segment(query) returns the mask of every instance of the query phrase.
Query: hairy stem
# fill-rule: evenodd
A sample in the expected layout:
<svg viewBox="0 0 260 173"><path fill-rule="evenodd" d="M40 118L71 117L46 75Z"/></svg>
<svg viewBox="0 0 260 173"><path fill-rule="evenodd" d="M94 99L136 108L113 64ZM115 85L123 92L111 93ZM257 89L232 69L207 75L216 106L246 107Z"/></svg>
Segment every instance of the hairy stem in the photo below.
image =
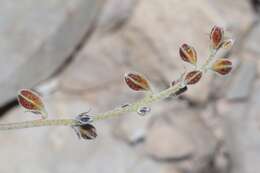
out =
<svg viewBox="0 0 260 173"><path fill-rule="evenodd" d="M73 119L52 119L48 120L36 120L20 122L12 123L0 124L0 130L5 130L20 129L36 127L47 126L75 126L80 125L79 122Z"/></svg>
<svg viewBox="0 0 260 173"><path fill-rule="evenodd" d="M98 114L92 117L93 118L93 122L110 118L122 115L122 114L130 112L137 112L140 107L147 106L155 102L163 99L175 93L181 89L181 85L177 83L177 85L171 87L156 94L152 94L145 97L144 98L133 103L123 107L119 107L112 110L104 113ZM0 130L6 130L19 129L36 127L47 126L80 126L81 124L78 120L72 119L44 119L40 120L37 120L20 122L1 124L0 125Z"/></svg>
<svg viewBox="0 0 260 173"><path fill-rule="evenodd" d="M101 120L114 117L119 116L124 113L131 112L137 112L140 107L148 106L153 103L166 98L175 93L181 89L181 85L179 83L178 85L171 87L156 94L151 95L140 100L134 103L128 105L124 107L120 107L115 109L111 111L106 112L102 114L99 114L93 117L93 121Z"/></svg>

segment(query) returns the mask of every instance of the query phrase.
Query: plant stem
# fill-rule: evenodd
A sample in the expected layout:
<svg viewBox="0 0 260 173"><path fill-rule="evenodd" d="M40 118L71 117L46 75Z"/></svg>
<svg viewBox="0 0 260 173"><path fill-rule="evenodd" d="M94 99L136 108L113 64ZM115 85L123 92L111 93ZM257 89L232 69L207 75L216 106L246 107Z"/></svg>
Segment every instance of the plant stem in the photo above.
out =
<svg viewBox="0 0 260 173"><path fill-rule="evenodd" d="M176 86L172 86L167 89L160 92L159 93L144 97L144 98L135 102L124 107L119 107L112 110L104 113L98 114L92 117L93 118L93 122L119 116L125 113L132 112L137 112L140 107L148 106L149 105L155 102L163 99L175 93L181 89L181 85L179 84L174 85ZM0 125L0 130L5 130L20 129L37 127L48 126L80 126L81 124L78 120L72 119L44 119L40 120L36 120L20 122L1 124Z"/></svg>
<svg viewBox="0 0 260 173"><path fill-rule="evenodd" d="M176 84L177 85L171 86L169 88L157 93L150 92L143 98L133 103L126 106L120 107L118 107L112 110L108 111L104 113L98 114L92 117L92 122L94 122L111 118L115 117L120 116L125 113L133 112L137 112L139 108L143 107L148 106L153 103L164 99L176 93L184 87L181 83L183 82L181 81ZM5 130L20 129L36 127L47 126L80 126L81 124L78 120L74 119L44 119L40 120L36 120L20 122L1 124L0 125L0 130ZM208 65L214 57L216 53L217 52L212 52L209 57L206 61L205 64L200 67L199 70L203 70L202 71L206 69Z"/></svg>
<svg viewBox="0 0 260 173"><path fill-rule="evenodd" d="M210 54L205 63L203 63L205 64L201 66L203 67L199 68L203 71L203 70L207 71L208 67L211 62L215 57L217 52L217 50L213 49L213 51L210 47Z"/></svg>
<svg viewBox="0 0 260 173"><path fill-rule="evenodd" d="M93 122L115 117L120 116L125 113L133 112L137 112L139 108L144 107L151 105L151 104L164 99L172 95L177 93L184 87L182 83L184 81L179 81L178 83L158 93L154 93L150 91L141 99L131 104L124 106L115 108L115 109L99 114L96 115L91 117ZM44 119L40 120L36 120L20 122L1 124L0 125L0 130L4 130L19 129L36 127L47 126L78 126L82 125L78 120L74 119ZM207 71L207 67L214 58L216 54L217 50L211 50L211 52L205 63L198 69L201 71L205 71L205 74Z"/></svg>
<svg viewBox="0 0 260 173"><path fill-rule="evenodd" d="M80 125L79 122L73 119L54 119L46 120L48 119L45 119L41 120L34 120L30 121L18 122L12 123L0 124L0 130L5 130L20 129L36 127L47 126L75 126Z"/></svg>
<svg viewBox="0 0 260 173"><path fill-rule="evenodd" d="M144 97L144 98L134 103L127 105L129 106L115 108L114 110L109 111L102 114L99 114L93 117L93 121L103 120L105 119L114 117L119 116L124 113L131 112L137 112L139 108L146 106L148 106L153 103L166 98L175 93L181 89L181 85L180 84L176 84L178 85L171 87L156 94L154 94L148 97Z"/></svg>

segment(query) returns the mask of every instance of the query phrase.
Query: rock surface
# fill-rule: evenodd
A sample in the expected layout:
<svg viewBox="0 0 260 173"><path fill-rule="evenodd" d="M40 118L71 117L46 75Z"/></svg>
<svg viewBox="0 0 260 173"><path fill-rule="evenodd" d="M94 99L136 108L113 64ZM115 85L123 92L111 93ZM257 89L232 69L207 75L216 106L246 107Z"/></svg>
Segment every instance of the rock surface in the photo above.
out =
<svg viewBox="0 0 260 173"><path fill-rule="evenodd" d="M259 81L254 86L253 94L249 101L232 102L223 100L219 103L218 108L219 111L223 117L225 121L225 134L228 148L231 154L231 157L233 161L233 168L232 173L241 173L245 172L256 173L259 168L259 158L258 156L260 151L259 148L260 143L260 139L256 137L259 132Z"/></svg>
<svg viewBox="0 0 260 173"><path fill-rule="evenodd" d="M246 51L251 53L254 56L256 56L260 54L260 51L257 45L259 45L260 41L259 37L256 36L259 34L260 30L260 24L258 23L252 30L248 37L246 39L245 45L245 49ZM254 57L258 59L260 58Z"/></svg>
<svg viewBox="0 0 260 173"><path fill-rule="evenodd" d="M36 2L31 0L13 1L3 0L1 2L0 19L1 23L0 32L0 95L0 106L14 98L18 90L22 88L30 88L54 74L69 57L84 36L92 27L95 16L100 12L101 1L94 1L78 0L71 2L65 2L60 0L52 1L51 0L47 1Z"/></svg>
<svg viewBox="0 0 260 173"><path fill-rule="evenodd" d="M186 159L190 157L194 154L194 149L195 149L190 140L180 131L169 125L161 123L156 124L150 129L145 142L145 148L147 152L147 154L158 160L179 160Z"/></svg>
<svg viewBox="0 0 260 173"><path fill-rule="evenodd" d="M156 159L163 160L173 160L179 161L180 165L179 165L183 170L193 172L199 172L207 170L210 167L208 161L212 159L217 145L215 136L213 134L199 116L198 112L194 111L190 111L185 109L172 109L171 114L162 117L158 120L154 122L150 129L145 142L145 147L147 154L152 156ZM188 168L186 164L189 164Z"/></svg>
<svg viewBox="0 0 260 173"><path fill-rule="evenodd" d="M256 78L257 71L257 67L255 61L250 61L248 60L244 62L243 61L240 68L238 69L237 74L234 74L235 77L234 78L228 90L226 91L227 95L227 99L232 100L240 100L247 99L250 95L254 82Z"/></svg>

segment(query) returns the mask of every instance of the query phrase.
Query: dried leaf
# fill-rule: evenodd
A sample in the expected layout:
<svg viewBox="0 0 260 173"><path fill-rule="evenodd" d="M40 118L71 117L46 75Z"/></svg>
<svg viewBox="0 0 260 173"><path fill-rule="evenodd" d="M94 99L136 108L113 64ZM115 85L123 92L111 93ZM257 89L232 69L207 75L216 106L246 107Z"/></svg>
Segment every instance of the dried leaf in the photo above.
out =
<svg viewBox="0 0 260 173"><path fill-rule="evenodd" d="M214 71L222 75L225 75L229 73L232 69L232 62L226 59L219 59L215 61L211 68Z"/></svg>
<svg viewBox="0 0 260 173"><path fill-rule="evenodd" d="M185 77L185 81L187 85L191 85L196 84L200 80L202 76L202 72L197 70L196 70L189 72Z"/></svg>
<svg viewBox="0 0 260 173"><path fill-rule="evenodd" d="M150 86L148 80L146 78L139 74L135 73L128 73L126 74L125 75L125 81L128 86L132 89L136 91L146 91L150 90Z"/></svg>
<svg viewBox="0 0 260 173"><path fill-rule="evenodd" d="M183 61L190 63L194 65L197 63L197 55L196 50L192 47L186 44L183 44L179 49L179 53Z"/></svg>
<svg viewBox="0 0 260 173"><path fill-rule="evenodd" d="M214 26L211 31L210 36L211 43L213 48L216 49L218 49L220 46L223 40L224 36L224 32L223 28L216 26Z"/></svg>
<svg viewBox="0 0 260 173"><path fill-rule="evenodd" d="M22 89L21 91L20 89L18 96L17 96L19 104L24 108L29 111L36 114L41 114L42 116L42 118L47 118L47 114L42 100L41 101L41 97L35 92L31 90L27 89Z"/></svg>

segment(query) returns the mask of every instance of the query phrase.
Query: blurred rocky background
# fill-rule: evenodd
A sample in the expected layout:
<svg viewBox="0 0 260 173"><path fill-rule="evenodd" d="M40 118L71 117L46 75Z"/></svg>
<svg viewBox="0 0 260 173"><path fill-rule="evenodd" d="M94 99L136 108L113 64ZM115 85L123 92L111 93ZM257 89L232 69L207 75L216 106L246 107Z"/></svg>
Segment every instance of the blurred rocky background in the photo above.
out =
<svg viewBox="0 0 260 173"><path fill-rule="evenodd" d="M137 71L147 76L158 90L166 89L172 80L179 76L184 69L183 64L178 55L178 48L184 42L193 45L199 54L200 63L204 61L208 53L209 33L213 25L223 26L228 34L233 36L236 41L232 57L236 65L231 75L224 78L211 74L203 78L198 85L189 88L188 92L179 98L168 99L152 106L152 112L143 118L134 113L95 124L99 135L95 141L79 141L70 127L47 127L14 131L0 131L0 173L7 173L73 173L142 173L146 172L153 173L260 173L260 82L259 78L260 66L260 28L258 11L260 4L259 0L105 0L75 0L71 1L53 0L38 1L28 0L0 0L0 105L1 123L28 120L38 118L29 113L25 113L16 105L15 96L20 88L33 88L42 94L52 118L74 117L80 113L91 109L92 114L99 113L138 99L143 95L130 91L123 81L123 74L128 71Z"/></svg>

